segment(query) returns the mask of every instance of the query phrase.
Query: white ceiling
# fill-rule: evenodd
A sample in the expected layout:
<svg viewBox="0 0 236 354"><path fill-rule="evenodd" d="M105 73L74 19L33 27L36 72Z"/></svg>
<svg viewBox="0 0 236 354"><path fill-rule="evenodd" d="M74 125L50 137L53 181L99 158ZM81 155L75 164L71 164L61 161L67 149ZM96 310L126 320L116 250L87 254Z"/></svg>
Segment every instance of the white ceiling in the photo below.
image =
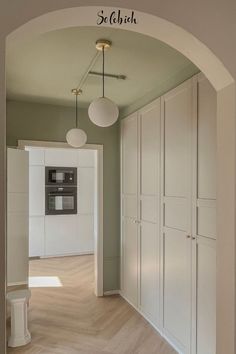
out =
<svg viewBox="0 0 236 354"><path fill-rule="evenodd" d="M112 41L112 47L105 55L105 71L109 73L126 75L128 79L124 81L107 78L105 82L105 95L113 100L122 108L127 107L148 93L156 90L156 94L161 93L166 81L171 79L185 71L189 67L188 72L196 72L196 67L186 58L181 54L160 41L134 32L107 28L87 27L76 27L47 33L30 42L19 42L7 50L7 99L67 105L73 104L74 98L71 94L71 89L77 86L96 51L95 43L98 38L105 38ZM81 106L86 106L95 98L101 95L101 78L89 76L83 88L83 95L79 98ZM92 70L101 72L101 56ZM187 78L183 76L183 80Z"/></svg>

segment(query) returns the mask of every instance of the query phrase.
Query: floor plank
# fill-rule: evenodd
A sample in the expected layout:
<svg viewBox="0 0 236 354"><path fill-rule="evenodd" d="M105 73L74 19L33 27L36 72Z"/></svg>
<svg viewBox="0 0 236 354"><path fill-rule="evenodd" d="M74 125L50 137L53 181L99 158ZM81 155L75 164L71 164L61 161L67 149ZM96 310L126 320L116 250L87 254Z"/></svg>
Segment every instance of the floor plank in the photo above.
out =
<svg viewBox="0 0 236 354"><path fill-rule="evenodd" d="M35 260L30 260L30 277L54 277L61 282L62 287L39 287L31 288L32 295L29 310L29 327L32 337L32 342L24 347L14 348L8 348L8 353L31 354L154 354L172 354L176 353L162 337L123 299L118 295L101 298L97 298L93 293L94 285L94 271L93 256L64 257Z"/></svg>

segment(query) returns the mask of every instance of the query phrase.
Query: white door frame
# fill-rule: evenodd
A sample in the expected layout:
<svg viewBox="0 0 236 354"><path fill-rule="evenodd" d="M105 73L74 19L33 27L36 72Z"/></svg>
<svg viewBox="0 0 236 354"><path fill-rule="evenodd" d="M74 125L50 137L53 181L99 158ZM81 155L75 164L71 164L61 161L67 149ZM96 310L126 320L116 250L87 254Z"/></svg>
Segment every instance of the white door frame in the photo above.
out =
<svg viewBox="0 0 236 354"><path fill-rule="evenodd" d="M95 167L95 194L96 196L95 201L94 226L95 235L94 252L94 262L95 284L94 291L96 296L103 296L103 231L103 145L93 144L86 144L80 149L87 149L96 151ZM61 148L65 149L69 148L72 149L72 147L66 143L62 142L39 141L29 140L18 140L18 149L25 149L26 146L34 147L49 148Z"/></svg>

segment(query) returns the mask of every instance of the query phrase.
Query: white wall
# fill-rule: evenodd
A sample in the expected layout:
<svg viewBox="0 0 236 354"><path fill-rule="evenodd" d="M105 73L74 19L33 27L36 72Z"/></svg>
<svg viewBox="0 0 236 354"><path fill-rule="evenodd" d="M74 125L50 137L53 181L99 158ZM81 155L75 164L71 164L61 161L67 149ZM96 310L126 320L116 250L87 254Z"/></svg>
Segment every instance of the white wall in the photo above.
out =
<svg viewBox="0 0 236 354"><path fill-rule="evenodd" d="M28 147L29 152L30 174L30 195L29 200L30 220L29 253L30 257L37 256L54 256L76 254L88 254L94 252L94 195L95 191L94 187L95 163L95 153L93 150L57 149L49 148L43 149L32 147ZM77 211L77 215L45 215L45 166L77 167L78 190L77 201L78 199Z"/></svg>

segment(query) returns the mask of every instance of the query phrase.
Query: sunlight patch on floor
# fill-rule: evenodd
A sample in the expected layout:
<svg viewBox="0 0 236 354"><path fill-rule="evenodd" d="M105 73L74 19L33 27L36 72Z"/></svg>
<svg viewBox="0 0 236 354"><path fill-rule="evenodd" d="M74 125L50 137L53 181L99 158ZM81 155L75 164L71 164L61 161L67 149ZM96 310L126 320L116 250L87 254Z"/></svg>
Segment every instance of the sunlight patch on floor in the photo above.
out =
<svg viewBox="0 0 236 354"><path fill-rule="evenodd" d="M54 276L31 276L33 277L29 277L29 286L30 288L47 287L62 287L62 284L59 278L60 277Z"/></svg>

